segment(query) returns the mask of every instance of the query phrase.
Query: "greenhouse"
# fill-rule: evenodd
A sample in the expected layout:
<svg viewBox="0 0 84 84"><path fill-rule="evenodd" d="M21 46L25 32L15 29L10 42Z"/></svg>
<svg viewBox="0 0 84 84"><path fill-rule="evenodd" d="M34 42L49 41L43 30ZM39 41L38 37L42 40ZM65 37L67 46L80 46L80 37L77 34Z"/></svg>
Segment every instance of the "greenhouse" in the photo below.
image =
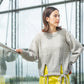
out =
<svg viewBox="0 0 84 84"><path fill-rule="evenodd" d="M0 0L0 84L84 84L84 32L84 0Z"/></svg>

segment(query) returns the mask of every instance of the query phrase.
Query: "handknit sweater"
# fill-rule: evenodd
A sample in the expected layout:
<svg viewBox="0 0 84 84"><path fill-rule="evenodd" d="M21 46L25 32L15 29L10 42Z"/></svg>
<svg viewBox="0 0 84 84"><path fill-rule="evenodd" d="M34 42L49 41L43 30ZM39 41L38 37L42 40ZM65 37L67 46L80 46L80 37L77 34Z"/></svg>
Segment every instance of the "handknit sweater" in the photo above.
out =
<svg viewBox="0 0 84 84"><path fill-rule="evenodd" d="M63 69L63 73L66 74L68 74L70 71L69 66L77 61L78 58L83 50L83 48L80 42L76 39L74 37L70 32L63 28L62 29L62 30L57 31L53 33L44 32L40 32L36 35L32 41L30 46L28 50L29 51L24 51L24 49L22 54L21 54L23 58L29 61L34 61L38 60L38 66L39 74L40 76L44 76L44 69L46 63L48 70L48 75L46 76L55 75L60 75L60 65L62 64Z"/></svg>

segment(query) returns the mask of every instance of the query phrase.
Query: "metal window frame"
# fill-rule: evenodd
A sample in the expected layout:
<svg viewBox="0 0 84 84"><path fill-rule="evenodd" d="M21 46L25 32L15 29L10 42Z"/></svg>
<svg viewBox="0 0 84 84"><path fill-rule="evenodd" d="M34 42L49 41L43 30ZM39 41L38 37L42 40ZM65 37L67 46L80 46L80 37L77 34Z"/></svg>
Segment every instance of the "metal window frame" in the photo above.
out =
<svg viewBox="0 0 84 84"><path fill-rule="evenodd" d="M27 7L16 9L10 10L0 11L0 14L8 13L15 12L24 11L25 10L38 8L49 6L53 5L57 5L67 3L75 2L76 1L75 0L70 0L66 1L56 2L53 3L45 4L33 6ZM80 0L76 0L77 1L81 1Z"/></svg>

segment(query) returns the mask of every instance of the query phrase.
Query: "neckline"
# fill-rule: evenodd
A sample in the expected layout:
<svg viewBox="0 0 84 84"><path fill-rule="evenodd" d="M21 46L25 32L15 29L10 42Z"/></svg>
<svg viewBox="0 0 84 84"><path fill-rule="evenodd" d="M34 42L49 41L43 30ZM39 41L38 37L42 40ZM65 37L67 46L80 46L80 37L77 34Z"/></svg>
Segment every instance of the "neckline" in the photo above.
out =
<svg viewBox="0 0 84 84"><path fill-rule="evenodd" d="M49 36L56 36L56 34L57 34L62 30L57 30L57 31L52 33L46 32L45 33Z"/></svg>

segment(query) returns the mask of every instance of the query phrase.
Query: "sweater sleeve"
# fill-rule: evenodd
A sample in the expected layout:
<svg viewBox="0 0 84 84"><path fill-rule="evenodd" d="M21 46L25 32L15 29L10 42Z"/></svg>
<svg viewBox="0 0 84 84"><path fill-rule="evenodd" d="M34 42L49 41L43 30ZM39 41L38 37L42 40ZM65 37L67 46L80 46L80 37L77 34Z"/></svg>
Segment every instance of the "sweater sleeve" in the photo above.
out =
<svg viewBox="0 0 84 84"><path fill-rule="evenodd" d="M66 39L68 46L69 44L69 48L70 50L72 55L70 57L70 62L71 64L75 63L82 52L83 50L83 48L80 42L76 39L74 37L70 32L66 31Z"/></svg>
<svg viewBox="0 0 84 84"><path fill-rule="evenodd" d="M23 53L21 54L23 58L29 61L36 61L38 59L39 55L39 36L37 34L34 39L33 39L29 48L28 51L23 50Z"/></svg>

